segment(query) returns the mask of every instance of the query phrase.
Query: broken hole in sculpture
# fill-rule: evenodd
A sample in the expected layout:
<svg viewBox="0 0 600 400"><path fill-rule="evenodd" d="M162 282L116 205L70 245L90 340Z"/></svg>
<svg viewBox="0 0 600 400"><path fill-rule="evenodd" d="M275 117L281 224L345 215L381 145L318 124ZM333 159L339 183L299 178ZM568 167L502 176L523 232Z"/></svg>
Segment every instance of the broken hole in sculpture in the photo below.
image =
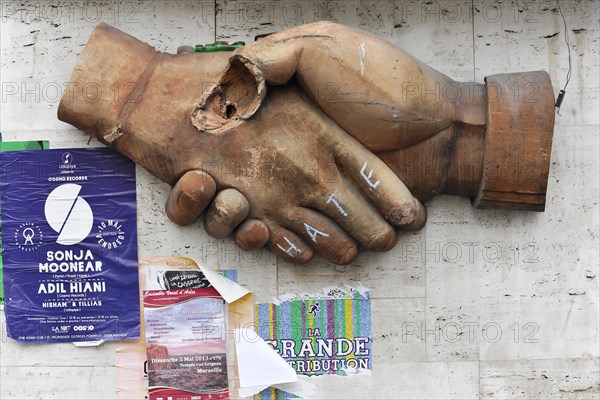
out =
<svg viewBox="0 0 600 400"><path fill-rule="evenodd" d="M232 118L235 114L236 113L236 109L235 105L231 104L227 104L226 107L225 114L226 112L226 118L228 119Z"/></svg>
<svg viewBox="0 0 600 400"><path fill-rule="evenodd" d="M240 60L232 60L219 83L211 88L206 92L192 114L192 123L200 130L215 134L224 132L238 125L241 121L252 116L260 104L259 85L256 78Z"/></svg>

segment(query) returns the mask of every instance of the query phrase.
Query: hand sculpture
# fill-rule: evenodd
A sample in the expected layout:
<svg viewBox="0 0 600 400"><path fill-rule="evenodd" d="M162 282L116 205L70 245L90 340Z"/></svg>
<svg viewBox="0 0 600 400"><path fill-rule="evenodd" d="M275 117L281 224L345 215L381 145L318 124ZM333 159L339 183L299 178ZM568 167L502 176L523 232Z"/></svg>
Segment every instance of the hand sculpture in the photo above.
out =
<svg viewBox="0 0 600 400"><path fill-rule="evenodd" d="M59 119L70 123L132 159L166 182L176 185L167 203L168 214L178 223L189 223L219 188L218 192L206 217L205 225L208 232L219 237L227 236L240 224L235 236L244 248L258 248L268 242L275 253L291 262L304 262L311 258L314 250L331 261L344 264L351 262L357 255L358 244L370 250L388 250L395 244L396 234L391 225L412 229L419 228L425 221L425 210L385 164L337 126L293 85L271 89L268 98L250 120L214 134L199 130L191 117L204 100L207 85L218 80L227 64L227 54L205 54L173 55L156 52L153 48L107 25L100 25L94 31L75 68L71 81L72 92L65 94L59 107ZM228 92L240 106L255 94L252 85L242 85ZM229 103L222 103L223 111L230 117L239 112ZM93 100L86 91L90 86L95 88Z"/></svg>
<svg viewBox="0 0 600 400"><path fill-rule="evenodd" d="M229 69L224 75L228 82L215 88L207 97L196 120L201 128L209 132L230 129L244 120L222 116L215 105L232 100L223 86L256 84L255 97L243 105L244 119L248 119L259 106L267 91L265 83L281 85L294 78L328 116L382 159L403 181L415 196L423 202L440 193L473 197L475 207L535 210L542 211L544 207L554 120L554 100L552 86L547 72L534 72L494 75L486 78L486 84L454 81L380 38L365 32L329 22L319 22L284 30L237 50L231 58Z"/></svg>
<svg viewBox="0 0 600 400"><path fill-rule="evenodd" d="M471 197L476 207L542 211L544 207L554 118L554 99L549 76L544 72L535 72L495 75L486 78L486 84L456 82L381 39L370 34L333 23L323 22L288 29L237 50L220 85L213 87L197 110L193 122L202 130L218 133L244 123L259 107L267 92L266 84L285 84L294 78L326 114L369 149L376 153L403 181L415 197L424 202L440 193ZM254 85L253 96L242 103L237 100L231 87L248 87ZM222 112L221 104L229 104L240 112L235 119Z"/></svg>
<svg viewBox="0 0 600 400"><path fill-rule="evenodd" d="M167 182L176 183L167 203L167 215L177 223L187 224L198 218L218 188L228 188L217 194L205 218L206 230L215 237L225 237L236 228L236 243L246 249L258 248L269 242L272 250L292 262L304 262L312 256L311 246L332 262L347 263L356 256L356 242L369 249L386 250L395 243L395 234L372 207L390 223L414 230L425 222L425 210L389 170L320 111L290 83L281 88L269 87L264 83L283 84L294 78L329 117L381 158L422 202L440 193L475 197L475 206L543 210L553 123L553 96L549 79L545 73L510 74L488 77L487 85L457 83L375 36L335 24L317 23L280 32L238 51L227 66L223 54L198 54L175 56L157 53L147 46L107 26L96 28L71 78L83 88L88 81L99 81L104 89L130 85L137 90L116 102L108 95L92 105L81 90L62 100L58 116L124 153ZM515 85L533 85L533 98L508 98L507 93ZM132 56L125 60L110 58L126 49ZM221 170L204 173L216 164ZM488 97L494 88L497 97ZM217 82L206 87L201 82Z"/></svg>

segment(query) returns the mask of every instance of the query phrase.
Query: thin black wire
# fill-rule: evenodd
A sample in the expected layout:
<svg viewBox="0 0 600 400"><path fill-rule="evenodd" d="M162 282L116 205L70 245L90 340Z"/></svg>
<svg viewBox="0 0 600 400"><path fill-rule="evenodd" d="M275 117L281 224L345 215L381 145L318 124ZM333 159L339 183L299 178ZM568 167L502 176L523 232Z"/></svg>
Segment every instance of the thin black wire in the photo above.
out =
<svg viewBox="0 0 600 400"><path fill-rule="evenodd" d="M566 20L563 13L559 0L555 0L557 1L557 7L563 20L565 37L565 41L567 45L568 53L568 71L566 77L566 81L562 91L566 91L566 88L570 80L572 71L571 49L568 30Z"/></svg>
<svg viewBox="0 0 600 400"><path fill-rule="evenodd" d="M217 17L218 7L217 0L214 0L214 43L218 42L217 41Z"/></svg>

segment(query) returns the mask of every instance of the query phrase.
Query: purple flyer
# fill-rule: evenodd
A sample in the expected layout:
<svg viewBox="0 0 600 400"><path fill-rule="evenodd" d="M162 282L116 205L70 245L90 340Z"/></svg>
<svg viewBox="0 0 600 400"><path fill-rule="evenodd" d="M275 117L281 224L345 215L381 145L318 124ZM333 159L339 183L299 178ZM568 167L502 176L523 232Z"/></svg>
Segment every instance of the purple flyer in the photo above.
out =
<svg viewBox="0 0 600 400"><path fill-rule="evenodd" d="M67 149L0 153L0 176L6 322L9 337L22 342L66 342L138 339L139 335L140 316L138 286L135 166L131 161L108 148L92 149Z"/></svg>

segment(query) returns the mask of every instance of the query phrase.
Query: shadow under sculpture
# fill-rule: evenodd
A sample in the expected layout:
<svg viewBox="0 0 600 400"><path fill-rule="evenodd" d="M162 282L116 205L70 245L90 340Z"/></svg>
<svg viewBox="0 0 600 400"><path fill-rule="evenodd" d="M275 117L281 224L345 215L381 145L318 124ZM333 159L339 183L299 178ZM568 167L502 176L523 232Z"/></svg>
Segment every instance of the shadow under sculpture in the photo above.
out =
<svg viewBox="0 0 600 400"><path fill-rule="evenodd" d="M475 207L544 211L554 119L554 95L548 74L542 71L488 76L485 84L456 82L374 35L337 24L324 22L290 28L230 53L166 54L104 23L95 28L76 65L58 111L58 117L124 154L173 187L166 204L168 218L181 225L192 224L205 209L204 225L207 232L218 239L234 233L236 244L247 251L267 246L278 256L293 263L305 263L316 253L337 264L348 264L355 259L360 248L387 252L397 241L395 228L414 230L423 227L427 215L422 203L441 193L471 197Z"/></svg>

